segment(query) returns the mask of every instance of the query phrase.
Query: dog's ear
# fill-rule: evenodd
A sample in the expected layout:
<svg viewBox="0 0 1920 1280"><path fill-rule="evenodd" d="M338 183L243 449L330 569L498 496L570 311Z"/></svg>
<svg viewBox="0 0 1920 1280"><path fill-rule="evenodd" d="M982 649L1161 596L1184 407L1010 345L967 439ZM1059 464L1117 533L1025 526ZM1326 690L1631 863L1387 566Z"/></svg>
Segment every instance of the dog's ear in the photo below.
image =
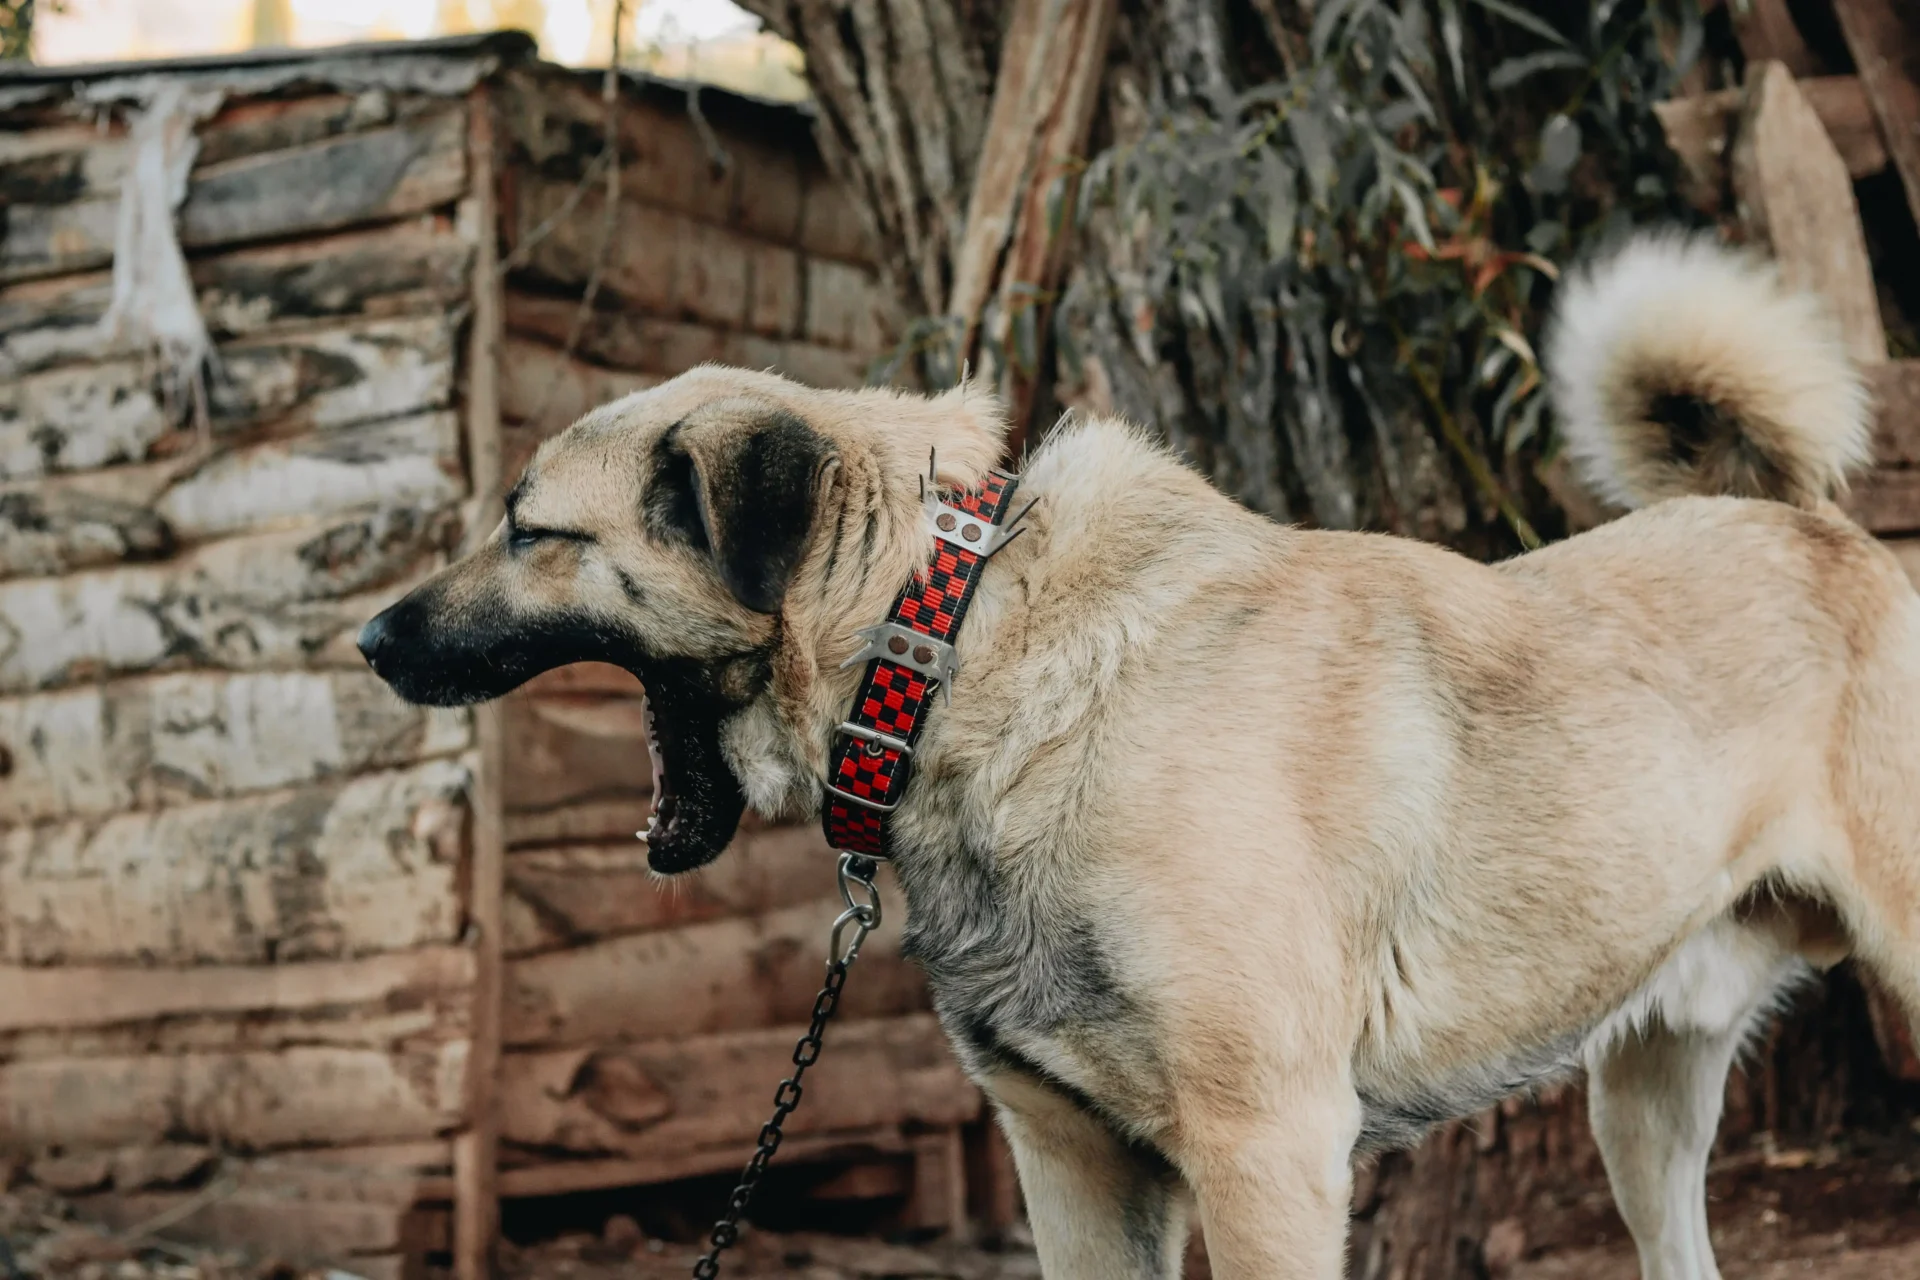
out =
<svg viewBox="0 0 1920 1280"><path fill-rule="evenodd" d="M645 503L649 526L709 551L722 581L744 606L766 615L779 612L789 581L804 555L814 521L822 472L835 455L830 442L788 410L759 406L715 405L689 416L662 438Z"/></svg>

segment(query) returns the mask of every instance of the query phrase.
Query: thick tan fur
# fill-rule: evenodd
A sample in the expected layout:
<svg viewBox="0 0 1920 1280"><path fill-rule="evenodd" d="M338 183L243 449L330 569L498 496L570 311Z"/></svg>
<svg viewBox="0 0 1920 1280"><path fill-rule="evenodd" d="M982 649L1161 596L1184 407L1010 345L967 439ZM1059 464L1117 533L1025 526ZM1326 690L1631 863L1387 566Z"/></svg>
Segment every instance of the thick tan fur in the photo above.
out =
<svg viewBox="0 0 1920 1280"><path fill-rule="evenodd" d="M1591 474L1634 515L1531 555L1490 567L1411 540L1286 529L1243 511L1134 430L1112 421L1062 426L1025 467L1026 532L990 564L962 633L951 707L936 705L898 827L913 930L963 1058L1002 1110L1051 1280L1175 1276L1187 1193L1198 1199L1215 1273L1227 1280L1338 1280L1354 1154L1581 1060L1594 1073L1594 1121L1648 1280L1713 1280L1701 1183L1727 1063L1785 984L1852 949L1914 1011L1920 999L1920 605L1895 559L1825 502L1862 447L1859 388L1795 299L1703 249L1686 249L1694 290L1675 295L1630 255L1575 285L1553 349L1569 375L1557 391ZM837 669L929 551L916 484L933 447L946 482L975 482L998 451L1001 429L988 396L816 392L765 374L706 368L598 410L540 452L522 490L520 520L593 534L510 556L498 543L446 572L444 619L489 591L542 592L670 650L774 645L772 688L727 724L726 757L757 807L811 812L832 727L843 718L859 672ZM812 533L775 616L743 609L696 551L651 540L635 517L649 450L677 423L696 458L778 411L797 416L832 444ZM1742 463L1678 466L1641 393L1654 387L1707 405L1705 454ZM966 959L1017 935L1033 967L970 977ZM1660 498L1735 478L1792 501ZM1075 975L1101 998L1046 1015L1046 984ZM990 889L953 937L939 935L967 884ZM866 560L845 550L869 521L877 532Z"/></svg>

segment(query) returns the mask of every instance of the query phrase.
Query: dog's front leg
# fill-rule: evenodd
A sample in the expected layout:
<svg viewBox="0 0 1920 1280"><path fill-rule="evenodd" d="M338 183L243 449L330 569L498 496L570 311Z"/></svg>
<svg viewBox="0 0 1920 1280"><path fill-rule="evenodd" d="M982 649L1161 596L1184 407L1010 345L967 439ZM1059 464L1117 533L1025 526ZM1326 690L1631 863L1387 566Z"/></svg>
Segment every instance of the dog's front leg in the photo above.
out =
<svg viewBox="0 0 1920 1280"><path fill-rule="evenodd" d="M1186 1196L1176 1171L1155 1153L1124 1141L1106 1122L1063 1094L1024 1078L999 1078L987 1084L1012 1149L1045 1280L1169 1280L1180 1275L1187 1235Z"/></svg>
<svg viewBox="0 0 1920 1280"><path fill-rule="evenodd" d="M1359 1103L1349 1089L1297 1094L1283 1111L1259 1116L1227 1115L1187 1128L1179 1163L1199 1203L1212 1275L1218 1280L1342 1280L1351 1194L1350 1160L1358 1126Z"/></svg>

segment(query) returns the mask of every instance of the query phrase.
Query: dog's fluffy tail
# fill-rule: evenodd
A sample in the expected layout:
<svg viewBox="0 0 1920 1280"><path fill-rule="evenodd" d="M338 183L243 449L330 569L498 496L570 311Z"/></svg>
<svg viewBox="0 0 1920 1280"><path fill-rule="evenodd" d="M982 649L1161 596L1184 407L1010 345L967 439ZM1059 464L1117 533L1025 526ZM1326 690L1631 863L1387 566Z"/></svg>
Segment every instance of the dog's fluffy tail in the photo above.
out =
<svg viewBox="0 0 1920 1280"><path fill-rule="evenodd" d="M1630 509L1686 493L1769 498L1810 508L1842 490L1846 472L1870 458L1869 404L1836 326L1813 296L1785 288L1769 264L1701 237L1669 233L1643 236L1568 278L1560 287L1547 342L1549 383L1563 445L1580 475L1600 497Z"/></svg>

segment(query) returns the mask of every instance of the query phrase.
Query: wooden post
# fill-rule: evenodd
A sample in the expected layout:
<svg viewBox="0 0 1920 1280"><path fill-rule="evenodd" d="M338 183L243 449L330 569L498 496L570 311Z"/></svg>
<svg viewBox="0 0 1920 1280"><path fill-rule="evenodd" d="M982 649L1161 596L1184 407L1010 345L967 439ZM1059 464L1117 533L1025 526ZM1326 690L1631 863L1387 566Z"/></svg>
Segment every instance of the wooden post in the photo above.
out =
<svg viewBox="0 0 1920 1280"><path fill-rule="evenodd" d="M1820 75L1824 69L1818 57L1805 42L1790 12L1788 0L1737 0L1730 7L1735 36L1750 65L1770 61L1783 63L1795 77Z"/></svg>
<svg viewBox="0 0 1920 1280"><path fill-rule="evenodd" d="M1733 158L1733 183L1740 219L1751 236L1770 247L1787 285L1811 290L1823 298L1839 322L1851 355L1864 366L1885 362L1888 348L1850 173L1819 118L1785 65L1772 61L1751 68Z"/></svg>
<svg viewBox="0 0 1920 1280"><path fill-rule="evenodd" d="M1011 1149L995 1118L990 1113L968 1129L970 1216L988 1241L1000 1241L1022 1218L1022 1199Z"/></svg>
<svg viewBox="0 0 1920 1280"><path fill-rule="evenodd" d="M453 1142L454 1204L453 1259L457 1280L490 1280L499 1217L498 1200L496 1085L501 1052L501 997L503 986L504 838L502 709L495 702L474 709L477 768L471 798L473 822L468 910L469 940L475 951L463 1128ZM498 248L496 149L493 102L484 82L472 92L468 144L470 191L459 212L462 229L473 245L471 319L466 362L466 440L470 498L463 550L483 538L495 522L502 495L501 434L497 378L502 311Z"/></svg>
<svg viewBox="0 0 1920 1280"><path fill-rule="evenodd" d="M1834 0L1835 13L1859 71L1859 78L1881 126L1886 149L1901 176L1914 217L1920 221L1920 14L1909 0Z"/></svg>
<svg viewBox="0 0 1920 1280"><path fill-rule="evenodd" d="M912 1189L905 1215L907 1227L913 1229L937 1231L951 1238L965 1238L968 1227L966 1161L961 1127L957 1125L912 1137L911 1142L913 1162Z"/></svg>

